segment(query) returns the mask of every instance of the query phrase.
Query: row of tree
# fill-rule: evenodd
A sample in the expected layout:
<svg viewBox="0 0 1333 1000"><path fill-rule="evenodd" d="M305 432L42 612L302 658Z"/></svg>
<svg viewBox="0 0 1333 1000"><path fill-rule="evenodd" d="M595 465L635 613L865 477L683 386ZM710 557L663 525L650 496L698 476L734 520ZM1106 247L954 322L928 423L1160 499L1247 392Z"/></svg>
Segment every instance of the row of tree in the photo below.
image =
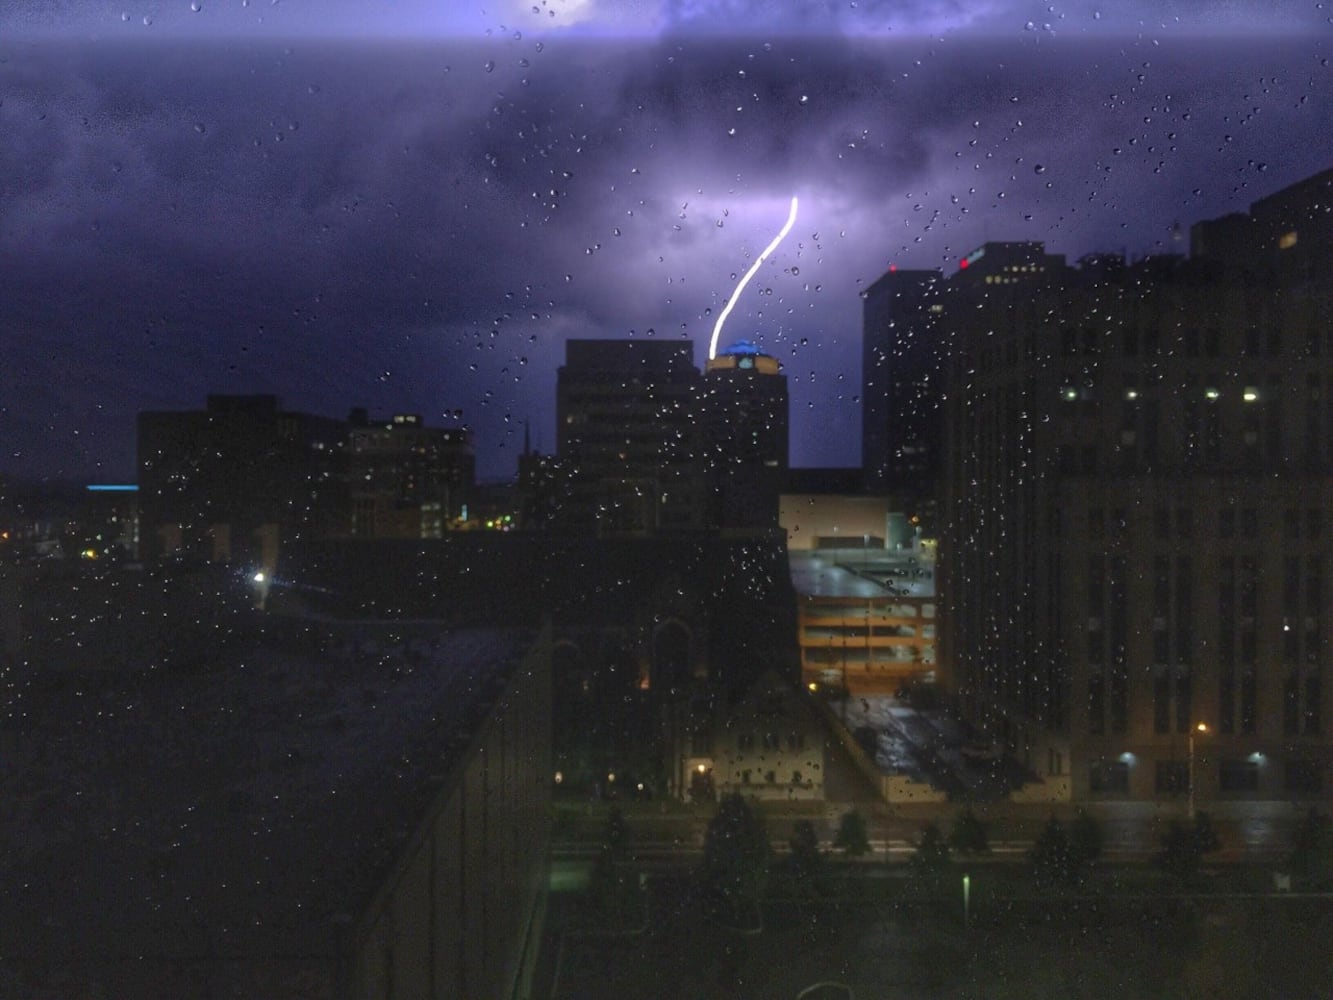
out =
<svg viewBox="0 0 1333 1000"><path fill-rule="evenodd" d="M759 904L769 883L772 849L764 821L738 793L723 797L707 828L698 876L701 895L708 913L720 923L744 929L759 925ZM1096 818L1081 808L1068 823L1051 816L1027 855L1034 879L1042 885L1080 884L1103 852L1104 834ZM942 882L951 870L953 856L978 857L990 852L989 834L985 823L969 807L956 815L947 834L934 822L925 824L909 863L911 873L926 884ZM598 907L608 918L622 919L641 904L641 887L627 876L628 830L619 809L609 812L602 845L592 872L590 890ZM1308 887L1323 888L1333 884L1333 821L1313 808L1296 829L1287 868ZM1185 881L1196 874L1203 858L1221 846L1209 814L1200 811L1191 823L1170 822L1155 861L1160 870ZM813 823L804 819L793 826L786 866L791 888L801 898L827 897L832 887L826 857ZM865 817L855 810L843 814L832 843L846 857L868 854L870 845Z"/></svg>

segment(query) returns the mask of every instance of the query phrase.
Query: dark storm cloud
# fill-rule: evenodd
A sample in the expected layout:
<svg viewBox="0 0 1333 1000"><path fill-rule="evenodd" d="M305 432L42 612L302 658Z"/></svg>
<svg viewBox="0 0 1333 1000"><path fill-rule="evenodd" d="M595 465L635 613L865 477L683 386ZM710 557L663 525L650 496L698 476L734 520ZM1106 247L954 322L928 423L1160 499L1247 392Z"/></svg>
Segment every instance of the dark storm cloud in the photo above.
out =
<svg viewBox="0 0 1333 1000"><path fill-rule="evenodd" d="M785 3L774 0L662 0L659 23L671 29L722 34L794 34L814 32L852 35L914 34L937 35L945 31L1011 35L1019 31L1049 34L1092 34L1103 38L1112 33L1156 32L1169 36L1212 34L1295 34L1328 28L1331 21L1326 5L1279 0L1123 0L1111 4L1100 0L1034 0L959 0L946 4L928 0L811 0L801 3Z"/></svg>
<svg viewBox="0 0 1333 1000"><path fill-rule="evenodd" d="M200 38L474 38L510 35L650 37L673 33L780 37L824 35L867 36L1012 35L1019 32L1105 38L1113 34L1156 37L1303 35L1326 30L1333 21L1328 5L1297 0L1067 0L958 0L945 4L932 0L511 0L488 0L487 4L436 0L123 0L10 0L0 8L0 38L35 35L106 40L195 37Z"/></svg>
<svg viewBox="0 0 1333 1000"><path fill-rule="evenodd" d="M673 36L634 45L497 37L472 45L201 45L10 48L0 69L0 264L7 283L0 310L11 362L0 382L9 471L87 471L99 458L128 473L136 409L199 405L207 391L278 391L290 405L338 415L352 405L422 413L433 423L458 409L477 430L482 470L507 474L528 417L540 442L552 446L553 377L568 336L691 336L701 351L737 276L777 230L792 194L802 197L798 225L736 307L726 337L757 336L786 363L793 390L796 462L856 461L860 291L888 265L947 266L984 239L1045 239L1054 252L1174 249L1170 224L1221 214L1328 165L1314 137L1327 133L1333 100L1325 49L1316 41L1156 44L1153 39L1083 42L1035 33L1008 40L692 40Z"/></svg>

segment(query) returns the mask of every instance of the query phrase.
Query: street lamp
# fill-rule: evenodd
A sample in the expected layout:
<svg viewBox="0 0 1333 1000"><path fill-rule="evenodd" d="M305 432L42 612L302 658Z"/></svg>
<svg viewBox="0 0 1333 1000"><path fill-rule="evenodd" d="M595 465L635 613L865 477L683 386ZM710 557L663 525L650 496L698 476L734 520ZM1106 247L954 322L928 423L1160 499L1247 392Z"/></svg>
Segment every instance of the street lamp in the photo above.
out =
<svg viewBox="0 0 1333 1000"><path fill-rule="evenodd" d="M1188 740L1188 816L1191 822L1195 819L1195 791L1194 782L1195 760L1195 734L1208 734L1208 726L1204 723L1200 722L1190 729Z"/></svg>

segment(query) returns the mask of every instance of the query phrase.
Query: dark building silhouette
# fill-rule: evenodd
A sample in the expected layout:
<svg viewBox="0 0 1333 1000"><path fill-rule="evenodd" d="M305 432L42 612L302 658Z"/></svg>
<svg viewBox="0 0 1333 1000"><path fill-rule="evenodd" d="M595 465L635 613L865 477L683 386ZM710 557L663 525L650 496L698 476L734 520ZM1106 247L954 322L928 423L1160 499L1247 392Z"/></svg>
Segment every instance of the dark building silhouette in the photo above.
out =
<svg viewBox="0 0 1333 1000"><path fill-rule="evenodd" d="M1333 232L1327 172L1255 203L1251 213L1195 225L1192 256L1150 257L1133 263L1104 253L1068 268L1033 243L1025 254L997 254L989 243L942 283L938 321L947 349L941 576L941 660L967 720L1000 739L1040 778L1050 798L1184 796L1192 788L1200 796L1300 797L1326 790L1329 764L1328 533L1333 525L1333 310L1322 260Z"/></svg>
<svg viewBox="0 0 1333 1000"><path fill-rule="evenodd" d="M1209 260L1232 278L1289 283L1325 279L1333 265L1333 228L1328 221L1333 210L1333 169L1329 169L1252 203L1247 213L1236 213L1197 223L1190 230L1191 258Z"/></svg>
<svg viewBox="0 0 1333 1000"><path fill-rule="evenodd" d="M1039 242L988 242L962 259L958 272L946 280L939 270L901 270L892 267L863 293L862 398L862 462L868 489L926 501L936 496L941 465L943 379L955 328L945 320L946 300L960 291L1029 284L1064 266L1064 257L1048 255Z"/></svg>
<svg viewBox="0 0 1333 1000"><path fill-rule="evenodd" d="M146 672L143 663L74 684L33 681L13 746L30 780L7 797L0 917L6 929L6 995L40 998L100 995L135 997L502 997L530 995L548 885L551 661L550 631L268 618L263 642L252 640L226 655L224 669Z"/></svg>
<svg viewBox="0 0 1333 1000"><path fill-rule="evenodd" d="M557 382L557 454L551 458L526 451L519 465L525 524L604 534L650 534L663 531L730 529L765 530L776 529L778 501L788 463L788 402L786 380L777 361L748 342L740 342L709 361L703 374L694 366L692 342L570 340Z"/></svg>
<svg viewBox="0 0 1333 1000"><path fill-rule="evenodd" d="M880 491L902 487L906 482L927 492L932 488L939 467L940 389L945 348L943 325L939 323L938 291L943 278L938 270L889 270L863 293L862 398L862 461L867 489Z"/></svg>
<svg viewBox="0 0 1333 1000"><path fill-rule="evenodd" d="M555 512L557 522L565 527L612 534L700 528L705 524L705 500L695 416L700 374L693 361L693 345L690 341L568 340L565 363L558 371L556 408L558 457L568 482Z"/></svg>
<svg viewBox="0 0 1333 1000"><path fill-rule="evenodd" d="M439 537L461 519L475 488L475 457L468 429L426 427L418 415L402 414L375 421L362 409L353 409L347 421L283 410L276 396L209 396L204 411L142 412L138 418L140 554L149 559L172 555L274 568L280 544L299 538L334 536L414 538Z"/></svg>
<svg viewBox="0 0 1333 1000"><path fill-rule="evenodd" d="M738 341L706 363L699 403L699 425L702 432L702 456L711 497L709 523L724 528L775 528L778 523L778 499L787 474L789 449L787 381L777 360L747 341Z"/></svg>
<svg viewBox="0 0 1333 1000"><path fill-rule="evenodd" d="M138 419L140 549L145 558L174 554L273 567L280 538L327 531L335 520L329 487L347 428L343 421L281 409L277 397L270 395L239 396L209 395L205 410L172 412L140 412Z"/></svg>

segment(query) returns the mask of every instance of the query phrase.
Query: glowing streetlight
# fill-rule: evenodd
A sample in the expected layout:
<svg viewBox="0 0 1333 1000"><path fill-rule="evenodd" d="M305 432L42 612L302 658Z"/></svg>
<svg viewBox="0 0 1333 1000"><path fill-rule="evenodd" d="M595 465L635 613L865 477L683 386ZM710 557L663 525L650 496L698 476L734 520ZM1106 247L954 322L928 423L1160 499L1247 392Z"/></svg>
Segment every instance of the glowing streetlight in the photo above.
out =
<svg viewBox="0 0 1333 1000"><path fill-rule="evenodd" d="M964 874L962 878L963 897L964 905L965 929L970 928L970 875Z"/></svg>

